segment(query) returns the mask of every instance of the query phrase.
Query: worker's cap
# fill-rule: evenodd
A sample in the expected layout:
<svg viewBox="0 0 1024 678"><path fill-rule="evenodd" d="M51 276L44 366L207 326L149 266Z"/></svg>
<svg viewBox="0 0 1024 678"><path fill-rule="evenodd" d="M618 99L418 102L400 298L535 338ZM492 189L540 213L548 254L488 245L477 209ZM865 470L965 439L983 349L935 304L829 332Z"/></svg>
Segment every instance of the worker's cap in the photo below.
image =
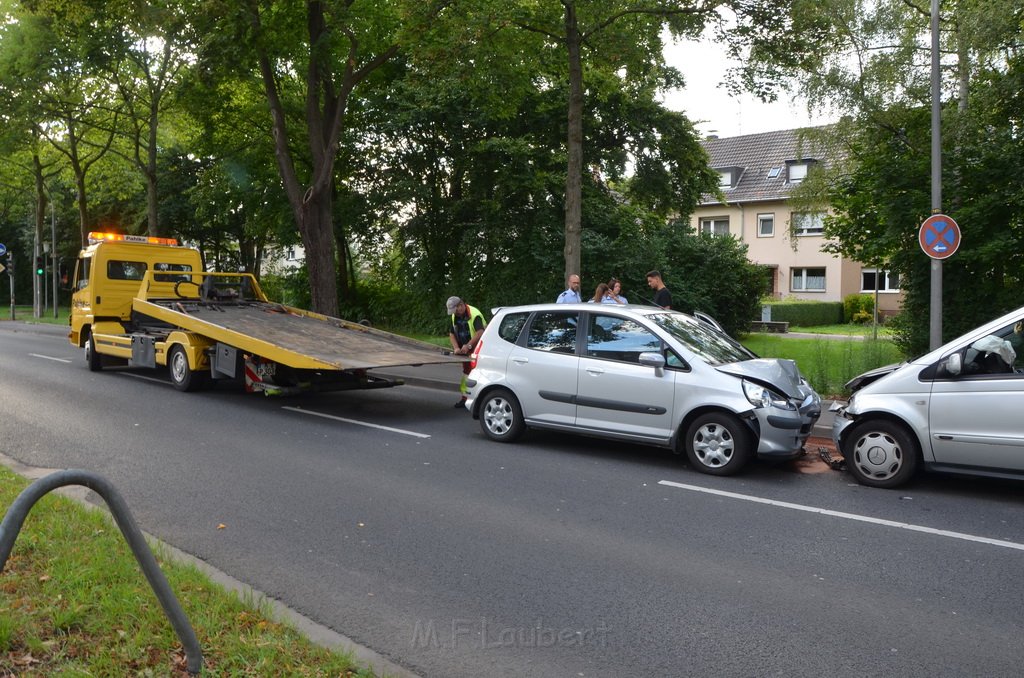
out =
<svg viewBox="0 0 1024 678"><path fill-rule="evenodd" d="M462 301L460 297L456 296L452 296L448 298L446 304L447 310L449 314L454 314L458 306Z"/></svg>

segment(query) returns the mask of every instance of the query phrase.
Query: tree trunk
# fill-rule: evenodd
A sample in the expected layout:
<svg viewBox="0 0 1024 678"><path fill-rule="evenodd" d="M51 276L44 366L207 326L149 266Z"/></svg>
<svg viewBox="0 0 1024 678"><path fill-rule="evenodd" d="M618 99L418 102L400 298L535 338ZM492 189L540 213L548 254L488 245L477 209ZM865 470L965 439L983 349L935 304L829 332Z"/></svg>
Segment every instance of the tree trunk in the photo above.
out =
<svg viewBox="0 0 1024 678"><path fill-rule="evenodd" d="M580 38L574 1L564 2L569 83L567 154L567 169L565 203L565 233L564 252L565 276L580 273L581 259L581 212L582 190L583 140L582 124L583 100L583 81Z"/></svg>
<svg viewBox="0 0 1024 678"><path fill-rule="evenodd" d="M299 225L305 249L306 263L310 282L311 302L314 311L334 317L338 316L337 276L332 214L333 200L330 191L313 192L302 208L302 218Z"/></svg>
<svg viewBox="0 0 1024 678"><path fill-rule="evenodd" d="M158 97L153 97L149 118L147 156L144 171L147 187L147 201L148 235L153 236L160 236L161 234L158 222L158 197L157 174L157 141L158 113Z"/></svg>
<svg viewBox="0 0 1024 678"><path fill-rule="evenodd" d="M73 129L71 129L68 136L69 144L69 151L68 155L75 179L76 191L76 199L79 213L80 231L83 247L87 242L89 229L87 207L87 190L85 181L86 169L80 161L78 150L78 139Z"/></svg>

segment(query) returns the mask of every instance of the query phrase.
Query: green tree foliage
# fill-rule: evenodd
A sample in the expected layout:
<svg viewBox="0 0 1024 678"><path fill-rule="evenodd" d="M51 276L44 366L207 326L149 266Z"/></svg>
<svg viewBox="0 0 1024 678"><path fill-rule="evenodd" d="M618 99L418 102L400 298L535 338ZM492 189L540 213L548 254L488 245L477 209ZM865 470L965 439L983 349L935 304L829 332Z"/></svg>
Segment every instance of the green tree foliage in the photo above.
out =
<svg viewBox="0 0 1024 678"><path fill-rule="evenodd" d="M613 275L622 279L634 298L646 292L644 273L653 266L690 272L670 249L679 246L665 220L685 214L716 184L691 122L657 103L658 91L680 85L679 74L661 64L662 32L695 33L716 6L654 0L644 3L444 1L266 0L192 2L188 0L33 0L17 5L33 18L45 17L66 41L74 65L106 76L113 96L105 108L119 114L96 129L115 133L111 149L86 175L90 220L137 232L142 225L200 244L212 265L258 270L270 245L304 244L308 302L317 310L335 314L339 297L347 310L379 322L433 321L449 293L463 294L483 306L553 299L563 285L567 191L570 156L579 152L579 258L587 288ZM725 304L696 284L689 305L723 315ZM566 108L580 86L585 96L576 116L585 136L577 139ZM678 255L713 258L721 255L685 244ZM567 60L568 41L578 40L579 61ZM570 9L579 21L574 29L565 23Z"/></svg>
<svg viewBox="0 0 1024 678"><path fill-rule="evenodd" d="M826 223L826 235L834 239L833 250L866 264L897 270L906 296L899 327L899 341L908 353L920 353L929 346L931 260L921 251L916 237L919 226L931 211L930 105L930 11L928 4L890 0L866 4L853 0L797 3L795 14L806 38L790 60L775 63L781 73L798 76L804 93L817 105L828 105L849 114L846 120L831 131L842 161L828 180L818 182L821 199L831 203L838 213ZM1021 169L1021 55L1024 3L983 0L952 0L941 4L942 210L956 219L964 236L957 254L943 262L943 339L950 338L1020 303L1019 289L1024 272L1020 260L1022 202L1018 179ZM765 61L761 53L747 63L749 79Z"/></svg>

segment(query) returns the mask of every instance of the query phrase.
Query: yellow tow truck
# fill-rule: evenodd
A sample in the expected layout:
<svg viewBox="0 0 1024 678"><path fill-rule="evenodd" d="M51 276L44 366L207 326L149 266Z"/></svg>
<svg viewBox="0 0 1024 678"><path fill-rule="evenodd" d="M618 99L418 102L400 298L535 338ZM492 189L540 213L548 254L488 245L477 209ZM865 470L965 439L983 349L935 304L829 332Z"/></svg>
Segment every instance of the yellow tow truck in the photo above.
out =
<svg viewBox="0 0 1024 678"><path fill-rule="evenodd" d="M379 388L400 385L402 381L368 374L370 369L400 366L463 362L465 358L453 355L450 350L355 323L268 301L254 276L247 273L205 272L199 250L178 245L175 239L93 232L77 260L73 281L69 336L70 344L83 348L86 362L92 372L113 364L147 368L167 367L173 385L180 391L194 391L218 379L244 380L246 390L275 396L303 391Z"/></svg>

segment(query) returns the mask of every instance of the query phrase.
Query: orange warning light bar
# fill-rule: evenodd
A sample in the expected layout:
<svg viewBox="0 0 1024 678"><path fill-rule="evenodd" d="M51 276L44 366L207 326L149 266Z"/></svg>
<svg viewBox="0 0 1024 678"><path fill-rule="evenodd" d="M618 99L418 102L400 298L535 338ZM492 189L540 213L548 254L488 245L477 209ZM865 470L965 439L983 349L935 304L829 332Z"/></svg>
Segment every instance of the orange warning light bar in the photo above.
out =
<svg viewBox="0 0 1024 678"><path fill-rule="evenodd" d="M105 241L110 242L125 242L174 246L178 245L177 239L171 238L156 237L104 232L91 232L87 235L89 244L94 244Z"/></svg>

